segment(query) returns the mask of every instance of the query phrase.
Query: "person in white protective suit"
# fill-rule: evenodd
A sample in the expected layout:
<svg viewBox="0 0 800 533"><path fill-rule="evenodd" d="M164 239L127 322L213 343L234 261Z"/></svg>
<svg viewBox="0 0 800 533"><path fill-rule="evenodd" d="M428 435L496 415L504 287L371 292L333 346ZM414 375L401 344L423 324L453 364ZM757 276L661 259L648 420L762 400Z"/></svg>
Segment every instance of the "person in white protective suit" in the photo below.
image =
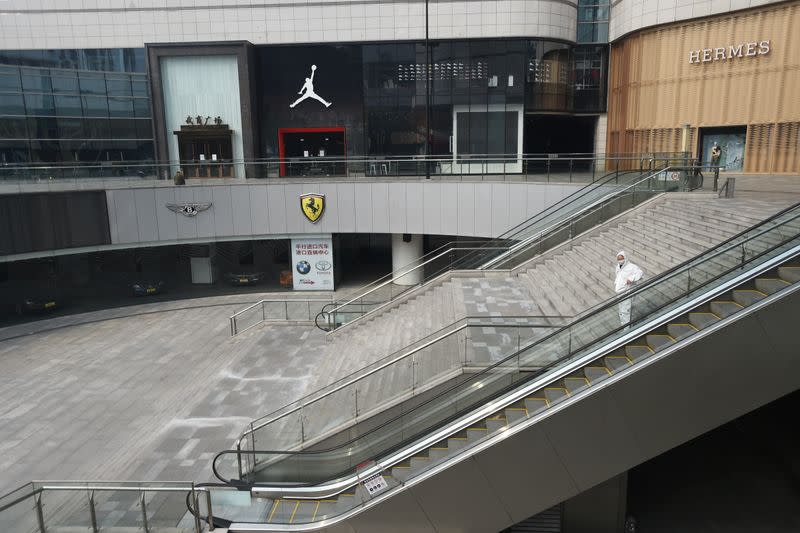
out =
<svg viewBox="0 0 800 533"><path fill-rule="evenodd" d="M635 285L643 276L643 272L640 267L629 261L627 255L624 251L620 251L617 255L617 261L615 283L615 292L618 294L623 293ZM630 322L631 312L631 299L627 299L619 303L618 309L620 321L622 325L626 325Z"/></svg>

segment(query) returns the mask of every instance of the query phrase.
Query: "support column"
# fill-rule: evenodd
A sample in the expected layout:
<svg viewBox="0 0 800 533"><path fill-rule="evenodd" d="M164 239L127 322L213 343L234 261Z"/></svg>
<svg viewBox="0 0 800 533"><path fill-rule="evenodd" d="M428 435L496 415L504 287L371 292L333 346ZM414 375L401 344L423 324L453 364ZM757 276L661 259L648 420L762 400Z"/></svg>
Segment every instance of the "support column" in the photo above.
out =
<svg viewBox="0 0 800 533"><path fill-rule="evenodd" d="M395 274L401 274L393 279L394 284L409 286L418 284L422 282L422 269L417 269L403 276L402 273L412 268L415 263L419 261L423 254L423 236L416 234L392 234L392 269Z"/></svg>
<svg viewBox="0 0 800 533"><path fill-rule="evenodd" d="M607 143L607 114L602 114L597 117L595 129L594 148L594 152L596 156L602 154L608 154ZM608 168L605 160L597 160L595 168L595 172L602 174Z"/></svg>

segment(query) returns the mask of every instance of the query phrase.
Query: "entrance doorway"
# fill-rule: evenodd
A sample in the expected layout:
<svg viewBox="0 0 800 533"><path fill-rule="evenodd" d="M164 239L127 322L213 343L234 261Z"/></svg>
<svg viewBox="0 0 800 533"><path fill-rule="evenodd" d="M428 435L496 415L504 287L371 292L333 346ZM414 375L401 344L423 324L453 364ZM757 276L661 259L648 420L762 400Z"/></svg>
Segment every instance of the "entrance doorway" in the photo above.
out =
<svg viewBox="0 0 800 533"><path fill-rule="evenodd" d="M344 127L326 127L322 128L279 128L279 135L280 176L322 176L341 175L345 174L346 141Z"/></svg>
<svg viewBox="0 0 800 533"><path fill-rule="evenodd" d="M721 155L718 163L723 171L741 172L743 168L743 159L745 151L746 130L746 126L736 126L732 127L700 128L700 153L698 158L705 165L711 165L711 149L715 143L721 148Z"/></svg>

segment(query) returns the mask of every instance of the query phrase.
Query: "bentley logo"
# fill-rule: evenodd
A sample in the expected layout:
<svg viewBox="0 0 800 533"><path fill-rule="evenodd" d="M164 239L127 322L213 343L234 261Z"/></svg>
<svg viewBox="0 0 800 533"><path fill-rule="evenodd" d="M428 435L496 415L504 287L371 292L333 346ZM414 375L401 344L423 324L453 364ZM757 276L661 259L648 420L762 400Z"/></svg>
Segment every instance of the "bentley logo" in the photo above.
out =
<svg viewBox="0 0 800 533"><path fill-rule="evenodd" d="M187 217L195 217L199 212L204 211L210 208L212 203L202 203L166 204L166 207L173 212L181 214Z"/></svg>
<svg viewBox="0 0 800 533"><path fill-rule="evenodd" d="M308 220L315 224L321 217L325 208L325 196L320 194L304 194L300 196L301 210Z"/></svg>

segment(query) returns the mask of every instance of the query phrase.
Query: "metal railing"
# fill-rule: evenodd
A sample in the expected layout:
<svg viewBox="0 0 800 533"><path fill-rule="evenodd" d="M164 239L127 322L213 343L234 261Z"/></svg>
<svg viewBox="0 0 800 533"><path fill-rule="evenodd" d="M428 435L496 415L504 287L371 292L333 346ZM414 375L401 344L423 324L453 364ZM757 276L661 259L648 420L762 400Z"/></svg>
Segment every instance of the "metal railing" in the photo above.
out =
<svg viewBox="0 0 800 533"><path fill-rule="evenodd" d="M229 319L231 337L267 321L304 322L313 323L315 318L326 304L330 304L332 298L322 299L285 298L287 299L267 299L261 300L233 314Z"/></svg>
<svg viewBox="0 0 800 533"><path fill-rule="evenodd" d="M208 179L248 178L253 179L336 178L376 180L382 178L468 180L507 180L541 182L591 183L610 172L630 170L645 170L655 161L667 159L678 162L683 155L679 153L658 153L610 155L578 154L489 154L414 156L374 156L243 159L208 161L120 161L45 163L0 163L0 184L14 184L63 185L70 182L108 183L114 185L172 181L178 169L182 170L187 184L204 182Z"/></svg>
<svg viewBox="0 0 800 533"><path fill-rule="evenodd" d="M325 448L300 451L264 449L246 452L260 458L259 479L264 485L252 488L257 495L318 498L340 493L369 476L387 469L508 406L527 397L660 326L691 311L798 256L800 252L800 204L796 204L710 250L627 292L610 299L568 325L525 346L477 373L467 375L455 385L366 431ZM545 355L552 358L550 363L533 373L520 373L516 369ZM625 321L620 316L620 306L630 302L631 315ZM364 464L374 465L363 471L357 468ZM400 481L392 480L389 489L399 485ZM340 507L335 513L348 512ZM229 454L241 453L230 449Z"/></svg>
<svg viewBox="0 0 800 533"><path fill-rule="evenodd" d="M0 531L19 533L44 533L66 529L73 531L82 530L94 533L120 531L141 531L145 533L155 533L166 527L175 532L198 533L215 530L211 494L207 489L196 486L194 482L127 482L35 481L22 486L0 498ZM188 501L194 511L189 514Z"/></svg>
<svg viewBox="0 0 800 533"><path fill-rule="evenodd" d="M493 361L484 353L476 353L475 346L485 347L490 336L497 347L515 351L551 330L563 325L573 317L523 316L506 316L501 323L486 316L464 317L419 341L379 360L280 409L251 422L235 443L236 452L222 453L215 458L213 469L218 478L224 482L243 481L245 477L258 469L257 459L250 463L250 454L257 446L285 449L301 449L342 431L378 413L383 416L391 410L407 410L407 403L420 395L462 374L465 370L484 368ZM324 417L311 417L307 414L315 409L326 413ZM218 461L224 456L232 456L236 462L223 464ZM473 345L473 338L480 338L479 345ZM492 333L483 332L483 328L491 328ZM256 481L248 477L247 482Z"/></svg>
<svg viewBox="0 0 800 533"><path fill-rule="evenodd" d="M660 193L685 190L685 167L667 167L643 174L636 172L631 176L610 176L594 185L585 187L493 240L487 241L482 246L466 246L460 242L449 243L426 254L416 261L361 288L354 296L326 307L315 321L324 324L323 329L331 330L358 318L400 298L428 282L453 270L511 269L547 250L567 241ZM413 285L396 285L393 280L412 274L420 279L421 283Z"/></svg>

